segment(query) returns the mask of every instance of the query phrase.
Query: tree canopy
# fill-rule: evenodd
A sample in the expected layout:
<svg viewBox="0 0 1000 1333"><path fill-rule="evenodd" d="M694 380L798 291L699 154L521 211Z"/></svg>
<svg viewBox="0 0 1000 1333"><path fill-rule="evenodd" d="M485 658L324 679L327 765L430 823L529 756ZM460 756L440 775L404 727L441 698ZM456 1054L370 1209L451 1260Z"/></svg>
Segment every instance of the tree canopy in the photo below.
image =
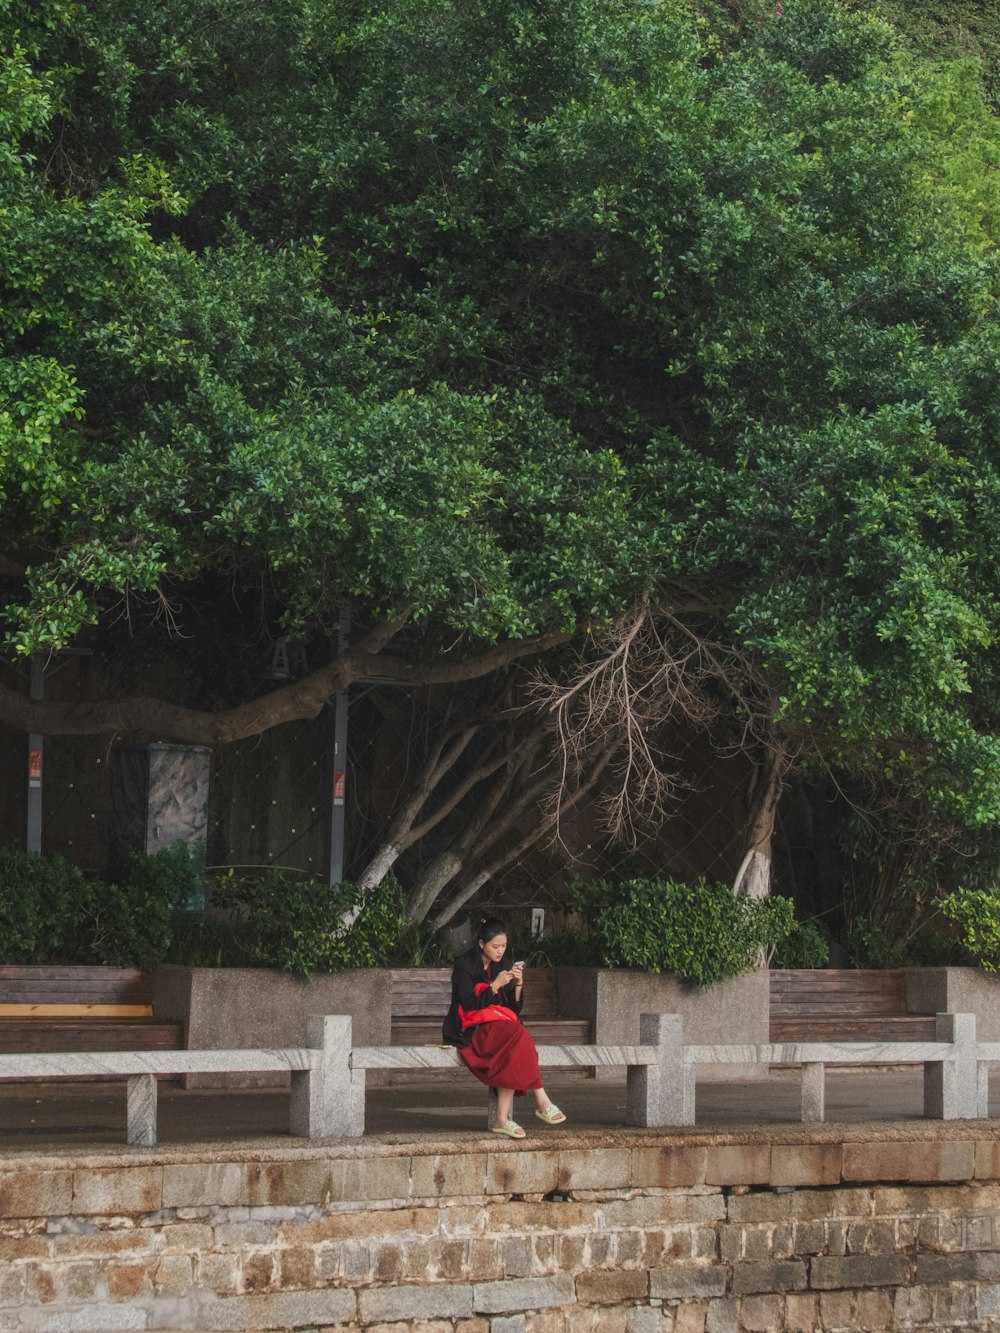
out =
<svg viewBox="0 0 1000 1333"><path fill-rule="evenodd" d="M682 3L396 0L394 4L154 0L142 5L9 2L3 8L0 198L0 479L5 567L27 573L6 611L10 645L21 654L61 646L88 622L168 640L196 620L224 631L229 603L251 622L321 645L312 676L260 699L259 679L132 707L126 695L75 711L0 693L0 715L27 728L152 732L164 738L223 739L316 711L335 688L372 670L406 679L451 679L538 650L647 606L718 656L750 664L775 722L832 762L891 770L970 824L1000 817L996 687L998 478L996 243L1000 228L1000 136L974 64L925 65L904 52L888 24L831 0L793 0L747 8L739 25ZM334 628L346 602L369 633L352 659L332 660Z"/></svg>

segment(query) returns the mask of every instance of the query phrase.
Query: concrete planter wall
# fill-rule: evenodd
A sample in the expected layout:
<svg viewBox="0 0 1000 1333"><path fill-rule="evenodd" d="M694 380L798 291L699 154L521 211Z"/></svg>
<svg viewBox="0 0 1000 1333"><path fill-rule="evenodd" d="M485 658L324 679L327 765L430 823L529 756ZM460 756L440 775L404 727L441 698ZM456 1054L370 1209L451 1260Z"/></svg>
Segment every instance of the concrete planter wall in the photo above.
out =
<svg viewBox="0 0 1000 1333"><path fill-rule="evenodd" d="M184 1024L186 1050L292 1047L304 1044L307 1018L310 1014L351 1014L355 1042L360 1045L388 1045L390 1040L390 987L388 973L373 969L330 975L313 975L308 981L268 969L203 968L163 965L152 974L154 1016ZM189 1075L188 1087L236 1086L255 1087L287 1085L289 1076L280 1074Z"/></svg>
<svg viewBox="0 0 1000 1333"><path fill-rule="evenodd" d="M1000 1042L1000 974L990 974L973 967L904 968L907 1011L911 1013L936 1013L951 1012L976 1014L976 1035L981 1041Z"/></svg>
<svg viewBox="0 0 1000 1333"><path fill-rule="evenodd" d="M560 1013L566 1017L590 1018L594 1025L594 1041L598 1044L633 1044L638 1042L640 1012L678 1013L683 1018L685 1042L703 1044L757 1044L769 1041L769 975L765 970L726 980L704 990L688 990L673 975L655 975L626 969L557 968ZM712 1065L698 1067L699 1078L714 1081L743 1081L766 1076L766 1066ZM616 1077L615 1071L597 1071L598 1078Z"/></svg>
<svg viewBox="0 0 1000 1333"><path fill-rule="evenodd" d="M153 1005L156 1018L183 1023L187 1050L286 1047L304 1043L307 1016L314 1013L350 1013L356 1045L389 1045L391 1029L391 992L389 973L375 969L314 976L307 981L267 969L199 968L165 965L153 972ZM703 991L689 991L672 976L657 976L636 971L557 967L559 1010L563 1017L590 1019L596 1044L636 1044L641 1011L680 1013L688 1042L742 1044L762 1043L768 1041L768 973L759 972L725 981ZM281 1086L288 1076L277 1074L213 1075L189 1075L187 1087L237 1086L252 1087ZM701 1066L699 1076L716 1081L738 1081L765 1076L765 1066ZM624 1078L624 1071L598 1070L598 1078Z"/></svg>

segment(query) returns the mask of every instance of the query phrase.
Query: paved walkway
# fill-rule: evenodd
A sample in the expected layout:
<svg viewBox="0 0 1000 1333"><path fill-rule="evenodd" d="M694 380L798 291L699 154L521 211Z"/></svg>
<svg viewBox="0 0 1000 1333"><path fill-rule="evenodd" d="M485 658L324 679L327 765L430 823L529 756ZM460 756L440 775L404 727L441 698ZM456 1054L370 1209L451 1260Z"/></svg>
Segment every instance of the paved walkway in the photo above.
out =
<svg viewBox="0 0 1000 1333"><path fill-rule="evenodd" d="M0 1154L47 1151L77 1154L90 1147L104 1151L124 1144L125 1096L122 1084L0 1084ZM166 1083L160 1089L159 1133L161 1146L214 1142L235 1148L240 1141L288 1140L288 1093L278 1090L187 1091ZM368 1090L366 1137L391 1139L398 1135L453 1140L465 1134L481 1134L485 1123L485 1089L460 1070L453 1079ZM922 1116L922 1073L918 1070L889 1071L830 1071L827 1081L828 1133L835 1124L881 1126L879 1133L889 1133L889 1122L913 1122ZM698 1085L697 1128L724 1131L764 1131L777 1126L798 1126L799 1077L796 1071L775 1071L765 1079L744 1083ZM553 1077L547 1088L567 1114L567 1129L605 1131L625 1127L625 1086L591 1082L560 1083ZM538 1124L527 1100L516 1110L531 1139L547 1140L558 1131ZM1000 1118L1000 1078L991 1097L991 1115Z"/></svg>

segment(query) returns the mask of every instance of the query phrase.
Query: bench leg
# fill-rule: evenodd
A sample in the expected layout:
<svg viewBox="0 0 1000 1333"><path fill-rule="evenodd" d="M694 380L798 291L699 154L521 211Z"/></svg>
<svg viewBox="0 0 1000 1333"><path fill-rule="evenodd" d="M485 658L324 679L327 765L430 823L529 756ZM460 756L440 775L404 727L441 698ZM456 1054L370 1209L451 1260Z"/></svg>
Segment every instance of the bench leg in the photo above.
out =
<svg viewBox="0 0 1000 1333"><path fill-rule="evenodd" d="M975 1024L975 1014L937 1014L936 1019L936 1037L939 1042L948 1042L951 1046L948 1059L924 1064L924 1115L930 1118L943 1119L975 1119L979 1111L980 1095L978 1075Z"/></svg>
<svg viewBox="0 0 1000 1333"><path fill-rule="evenodd" d="M806 1122L823 1122L825 1118L825 1066L820 1062L803 1063L801 1070L801 1121Z"/></svg>
<svg viewBox="0 0 1000 1333"><path fill-rule="evenodd" d="M984 1119L989 1119L989 1065L985 1061L978 1065L977 1082L977 1118Z"/></svg>
<svg viewBox="0 0 1000 1333"><path fill-rule="evenodd" d="M292 1135L311 1138L360 1136L364 1129L364 1070L351 1071L351 1018L343 1015L312 1016L307 1020L307 1044L315 1053L313 1066L307 1070L292 1072L290 1127Z"/></svg>
<svg viewBox="0 0 1000 1333"><path fill-rule="evenodd" d="M157 1145L157 1118L158 1088L156 1075L151 1074L142 1074L129 1077L127 1083L127 1141L129 1145L151 1147Z"/></svg>
<svg viewBox="0 0 1000 1333"><path fill-rule="evenodd" d="M657 1060L654 1064L627 1067L626 1120L628 1124L652 1127L675 1125L693 1125L695 1121L695 1069L684 1061L683 1024L679 1015L641 1013L640 1018L640 1044L656 1047Z"/></svg>

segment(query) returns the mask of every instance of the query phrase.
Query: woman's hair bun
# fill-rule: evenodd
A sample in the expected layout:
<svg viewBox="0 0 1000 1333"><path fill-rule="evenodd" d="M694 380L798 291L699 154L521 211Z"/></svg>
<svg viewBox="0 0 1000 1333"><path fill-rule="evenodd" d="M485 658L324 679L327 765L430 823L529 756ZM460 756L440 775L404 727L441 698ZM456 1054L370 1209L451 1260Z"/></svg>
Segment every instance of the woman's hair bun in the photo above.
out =
<svg viewBox="0 0 1000 1333"><path fill-rule="evenodd" d="M505 935L508 933L505 924L496 918L484 917L479 929L477 939L484 944L498 935Z"/></svg>

